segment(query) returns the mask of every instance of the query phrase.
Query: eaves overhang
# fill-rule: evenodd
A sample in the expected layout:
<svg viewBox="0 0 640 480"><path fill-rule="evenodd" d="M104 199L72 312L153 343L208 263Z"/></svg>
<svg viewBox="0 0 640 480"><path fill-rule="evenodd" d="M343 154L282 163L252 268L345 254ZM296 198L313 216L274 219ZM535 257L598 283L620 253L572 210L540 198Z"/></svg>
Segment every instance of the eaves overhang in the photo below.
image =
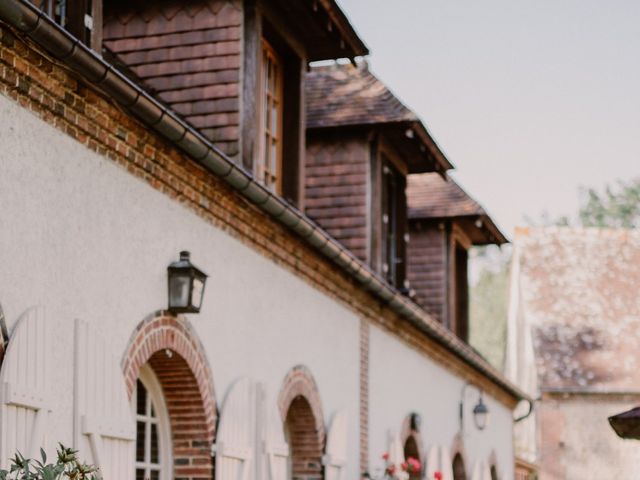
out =
<svg viewBox="0 0 640 480"><path fill-rule="evenodd" d="M275 195L255 180L249 172L219 151L211 142L94 52L87 47L26 0L0 0L0 20L27 36L42 48L77 74L112 98L138 120L174 145L199 164L224 181L255 206L302 238L321 254L333 262L364 289L383 304L415 327L423 334L448 351L511 397L514 401L529 400L529 396L508 380L460 339L434 319L425 311L389 284L336 240L287 201Z"/></svg>

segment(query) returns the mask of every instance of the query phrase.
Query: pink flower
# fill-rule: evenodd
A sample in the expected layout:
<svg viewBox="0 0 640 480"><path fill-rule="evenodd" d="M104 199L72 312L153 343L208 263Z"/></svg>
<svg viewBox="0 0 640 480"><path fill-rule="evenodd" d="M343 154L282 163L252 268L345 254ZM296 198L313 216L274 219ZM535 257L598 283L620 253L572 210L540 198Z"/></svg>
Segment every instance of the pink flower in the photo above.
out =
<svg viewBox="0 0 640 480"><path fill-rule="evenodd" d="M434 474L435 480L442 480L443 476L441 472L440 471L436 471Z"/></svg>
<svg viewBox="0 0 640 480"><path fill-rule="evenodd" d="M401 468L403 471L407 471L408 469L408 464L407 462L403 462L401 465Z"/></svg>
<svg viewBox="0 0 640 480"><path fill-rule="evenodd" d="M382 455L382 457L385 461L389 459L389 454L390 453L386 452Z"/></svg>
<svg viewBox="0 0 640 480"><path fill-rule="evenodd" d="M409 457L407 461L409 467L408 471L412 473L416 473L420 472L421 468L421 464L420 461L415 458L411 457Z"/></svg>
<svg viewBox="0 0 640 480"><path fill-rule="evenodd" d="M396 466L392 464L393 465L389 465L386 470L388 475L393 475L395 472Z"/></svg>

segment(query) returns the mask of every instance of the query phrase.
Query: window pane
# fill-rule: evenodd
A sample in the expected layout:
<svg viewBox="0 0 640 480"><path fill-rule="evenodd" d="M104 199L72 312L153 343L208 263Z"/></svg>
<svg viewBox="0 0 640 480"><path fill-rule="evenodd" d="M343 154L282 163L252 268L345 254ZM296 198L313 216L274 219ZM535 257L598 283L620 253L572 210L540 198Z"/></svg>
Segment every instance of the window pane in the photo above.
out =
<svg viewBox="0 0 640 480"><path fill-rule="evenodd" d="M146 415L146 391L142 383L138 379L136 386L136 394L137 402L136 410L137 414L142 415Z"/></svg>
<svg viewBox="0 0 640 480"><path fill-rule="evenodd" d="M145 471L142 469L136 469L136 480L145 480Z"/></svg>
<svg viewBox="0 0 640 480"><path fill-rule="evenodd" d="M159 471L155 470L156 471L152 470L150 473L150 480L159 480Z"/></svg>
<svg viewBox="0 0 640 480"><path fill-rule="evenodd" d="M145 441L146 437L145 426L145 422L139 421L137 423L136 446L136 460L141 462L145 461Z"/></svg>
<svg viewBox="0 0 640 480"><path fill-rule="evenodd" d="M151 428L151 439L150 437L151 443L150 448L151 450L150 455L150 459L152 463L158 463L159 459L158 446L158 438L157 425L152 423Z"/></svg>

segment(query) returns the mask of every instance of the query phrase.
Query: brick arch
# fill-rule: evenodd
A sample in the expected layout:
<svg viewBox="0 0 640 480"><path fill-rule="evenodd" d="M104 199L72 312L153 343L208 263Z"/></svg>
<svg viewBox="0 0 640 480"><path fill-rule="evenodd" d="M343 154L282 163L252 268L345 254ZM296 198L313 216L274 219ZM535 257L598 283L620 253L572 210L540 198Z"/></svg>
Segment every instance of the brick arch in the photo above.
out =
<svg viewBox="0 0 640 480"><path fill-rule="evenodd" d="M285 377L278 399L278 406L289 437L293 479L299 479L314 480L323 478L322 456L324 450L325 434L324 416L321 405L319 392L316 384L309 370L303 366L295 366Z"/></svg>
<svg viewBox="0 0 640 480"><path fill-rule="evenodd" d="M211 456L211 447L214 441L217 412L211 372L203 347L188 321L183 317L176 317L167 312L161 311L147 317L137 326L131 337L122 361L122 366L126 381L128 393L131 398L142 365L148 364L152 368L162 387L169 416L172 435L174 471L174 477L186 480L213 480L213 464Z"/></svg>
<svg viewBox="0 0 640 480"><path fill-rule="evenodd" d="M457 480L462 478L466 479L469 474L469 465L462 438L459 433L454 439L452 444L450 458L451 456L452 465L454 472L454 480ZM457 472L455 467L457 458L458 456L464 468L464 476L456 476Z"/></svg>
<svg viewBox="0 0 640 480"><path fill-rule="evenodd" d="M423 473L426 459L423 441L419 431L411 429L411 413L404 418L401 429L400 435L400 439L402 443L406 460L408 447L416 450L415 454L423 467ZM410 478L420 478L420 475L415 475Z"/></svg>

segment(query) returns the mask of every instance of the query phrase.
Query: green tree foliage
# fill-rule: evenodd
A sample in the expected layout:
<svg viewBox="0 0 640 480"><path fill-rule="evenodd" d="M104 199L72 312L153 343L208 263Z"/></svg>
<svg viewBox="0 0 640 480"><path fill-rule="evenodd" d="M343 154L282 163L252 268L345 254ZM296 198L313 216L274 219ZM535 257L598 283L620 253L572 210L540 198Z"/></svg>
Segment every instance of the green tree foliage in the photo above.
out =
<svg viewBox="0 0 640 480"><path fill-rule="evenodd" d="M582 201L579 211L579 221L582 226L589 227L614 228L624 228L628 229L640 227L640 178L629 182L619 181L613 186L607 185L603 193L599 193L592 188L582 190Z"/></svg>
<svg viewBox="0 0 640 480"><path fill-rule="evenodd" d="M504 363L506 340L510 254L510 249L498 250L498 254L487 255L487 248L478 248L475 253L476 260L483 264L480 268L480 272L476 281L472 283L470 290L470 318L469 343L480 353L497 369L502 370Z"/></svg>

